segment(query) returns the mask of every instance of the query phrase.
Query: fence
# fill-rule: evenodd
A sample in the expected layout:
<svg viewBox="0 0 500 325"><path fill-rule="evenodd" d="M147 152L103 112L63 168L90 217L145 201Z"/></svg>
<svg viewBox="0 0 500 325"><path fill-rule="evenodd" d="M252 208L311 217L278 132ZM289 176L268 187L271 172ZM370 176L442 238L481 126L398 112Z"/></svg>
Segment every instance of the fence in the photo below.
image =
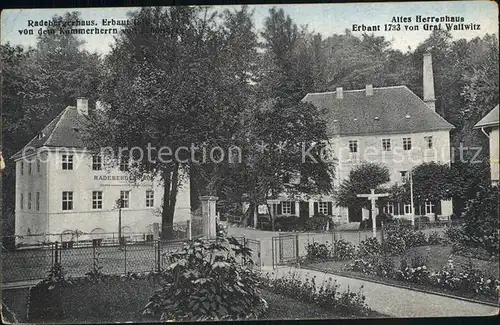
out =
<svg viewBox="0 0 500 325"><path fill-rule="evenodd" d="M273 267L282 265L295 264L303 257L307 256L307 245L315 242L322 244L332 243L336 240L341 239L349 242L357 246L364 240L373 236L372 229L354 229L352 230L332 230L328 232L318 233L306 233L302 232L292 233L280 233L279 236L272 237L271 247L272 253L272 263ZM427 236L433 231L442 232L445 226L457 226L459 222L455 222L446 221L448 222L434 223L436 222L415 224L415 229L424 232ZM382 236L389 230L386 225L383 232L379 227L377 233L377 239L382 242Z"/></svg>
<svg viewBox="0 0 500 325"><path fill-rule="evenodd" d="M130 242L126 240L120 244L116 242L94 242L94 245L69 245L61 243L48 243L29 248L12 251L2 250L2 283L30 280L37 280L45 278L48 272L56 262L60 262L67 276L80 277L91 271L95 260L102 267L101 272L105 274L126 274L130 272L143 272L156 271L162 269L166 262L163 257L165 253L170 253L184 246L186 240L161 241L156 240L141 242ZM252 259L255 264L251 266L260 268L260 242L242 237L236 239L244 246L252 249ZM243 259L241 263L248 264Z"/></svg>

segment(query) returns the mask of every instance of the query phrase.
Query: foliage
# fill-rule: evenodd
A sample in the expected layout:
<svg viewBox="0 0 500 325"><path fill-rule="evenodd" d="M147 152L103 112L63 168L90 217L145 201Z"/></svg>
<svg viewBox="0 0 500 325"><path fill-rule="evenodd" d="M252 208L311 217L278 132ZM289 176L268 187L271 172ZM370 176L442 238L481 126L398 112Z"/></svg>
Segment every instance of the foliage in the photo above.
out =
<svg viewBox="0 0 500 325"><path fill-rule="evenodd" d="M368 316L371 312L365 302L365 298L361 292L362 286L359 292L353 292L348 289L342 292L339 292L340 285L333 281L331 277L327 280L323 281L320 285L316 285L315 278L302 280L294 273L278 278L264 277L262 283L265 287L276 293L288 296L298 300L314 303L328 310L334 310L345 316Z"/></svg>
<svg viewBox="0 0 500 325"><path fill-rule="evenodd" d="M345 260L350 260L354 258L356 254L356 247L351 243L350 242L343 239L337 239L332 242L332 246L331 257L334 260L340 261Z"/></svg>
<svg viewBox="0 0 500 325"><path fill-rule="evenodd" d="M374 266L372 262L368 260L361 259L357 259L348 265L349 269L353 271L362 273L366 274L370 274L374 272Z"/></svg>
<svg viewBox="0 0 500 325"><path fill-rule="evenodd" d="M377 238L372 237L364 240L360 242L359 247L359 253L358 251L359 256L369 256L380 255L381 251L381 246Z"/></svg>
<svg viewBox="0 0 500 325"><path fill-rule="evenodd" d="M356 196L359 194L369 194L371 189L377 189L382 185L390 181L389 169L384 165L376 163L371 163L365 162L354 167L349 173L349 178L343 181L340 185L340 187L336 194L337 199L336 202L337 206L347 207L352 206L360 206L370 210L371 212L371 202L365 198L360 198Z"/></svg>
<svg viewBox="0 0 500 325"><path fill-rule="evenodd" d="M403 253L406 251L406 247L405 240L402 238L396 235L389 235L384 241L381 246L382 251L387 254L392 255L398 255Z"/></svg>
<svg viewBox="0 0 500 325"><path fill-rule="evenodd" d="M307 259L312 260L325 260L329 258L330 258L332 249L331 244L320 244L317 242L313 242L315 243L309 243L306 247L307 255Z"/></svg>
<svg viewBox="0 0 500 325"><path fill-rule="evenodd" d="M239 319L257 318L265 309L266 303L260 298L258 288L259 279L257 273L249 267L243 265L238 259L247 260L251 265L251 250L241 245L233 238L226 239L219 236L215 242L201 239L195 240L178 252L168 255L169 264L163 272L164 284L151 298L144 310L144 314L159 315L162 321Z"/></svg>
<svg viewBox="0 0 500 325"><path fill-rule="evenodd" d="M93 263L92 270L86 273L85 276L89 278L91 282L96 282L94 283L100 282L103 276L103 275L102 271L103 267L100 262L99 258L100 254L100 252L97 247L92 248L95 250L95 254L93 258Z"/></svg>
<svg viewBox="0 0 500 325"><path fill-rule="evenodd" d="M410 247L423 246L427 244L427 240L425 234L421 231L415 231L410 227L401 225L397 225L392 227L388 230L388 237L394 237L401 238L405 243L405 247Z"/></svg>
<svg viewBox="0 0 500 325"><path fill-rule="evenodd" d="M401 259L400 269L395 272L395 278L402 281L420 284L425 284L429 282L430 272L424 262L423 260L417 259L412 260L411 266L408 266L406 258Z"/></svg>
<svg viewBox="0 0 500 325"><path fill-rule="evenodd" d="M469 247L479 247L485 249L492 256L497 256L500 249L500 242L499 231L500 227L499 220L499 191L498 187L486 187L480 189L476 197L468 202L467 206L462 218L463 222L461 229L461 234L460 238L455 238L455 241L460 243L464 246Z"/></svg>
<svg viewBox="0 0 500 325"><path fill-rule="evenodd" d="M329 222L331 227L333 228L332 224L333 224L330 217L321 213L318 213L307 219L304 224L304 230L309 231L322 231L326 230L326 226Z"/></svg>
<svg viewBox="0 0 500 325"><path fill-rule="evenodd" d="M303 222L305 221L297 216L283 215L281 216L277 216L274 221L275 225L275 229L277 229L283 231L287 231L302 230L303 228Z"/></svg>
<svg viewBox="0 0 500 325"><path fill-rule="evenodd" d="M442 243L443 242L443 238L441 237L440 233L436 231L431 231L433 232L429 233L427 240L428 245L438 245Z"/></svg>

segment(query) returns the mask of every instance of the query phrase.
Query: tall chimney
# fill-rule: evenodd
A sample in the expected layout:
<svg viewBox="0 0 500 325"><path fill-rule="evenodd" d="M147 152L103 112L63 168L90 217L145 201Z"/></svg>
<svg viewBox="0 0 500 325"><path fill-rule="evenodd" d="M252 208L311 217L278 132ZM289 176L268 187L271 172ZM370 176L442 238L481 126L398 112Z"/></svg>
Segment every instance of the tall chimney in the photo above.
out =
<svg viewBox="0 0 500 325"><path fill-rule="evenodd" d="M368 96L372 96L373 94L373 85L371 84L367 84L366 87L365 92L367 97Z"/></svg>
<svg viewBox="0 0 500 325"><path fill-rule="evenodd" d="M425 53L423 57L423 100L431 110L435 111L435 104L434 83L432 63L432 57L430 53Z"/></svg>
<svg viewBox="0 0 500 325"><path fill-rule="evenodd" d="M88 99L83 97L79 97L78 99L77 97L77 112L81 115L88 115Z"/></svg>
<svg viewBox="0 0 500 325"><path fill-rule="evenodd" d="M336 90L336 98L339 99L343 99L343 88L341 87L337 87Z"/></svg>

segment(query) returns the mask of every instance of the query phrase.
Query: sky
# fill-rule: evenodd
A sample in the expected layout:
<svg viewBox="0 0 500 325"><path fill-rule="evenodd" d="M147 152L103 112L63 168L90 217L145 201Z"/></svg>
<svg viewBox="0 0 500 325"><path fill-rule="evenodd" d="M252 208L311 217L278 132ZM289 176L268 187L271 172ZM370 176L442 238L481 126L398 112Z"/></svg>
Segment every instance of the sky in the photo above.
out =
<svg viewBox="0 0 500 325"><path fill-rule="evenodd" d="M464 18L463 24L479 24L481 29L462 31L456 30L450 31L454 39L464 38L469 39L494 33L498 35L498 8L495 2L489 1L458 1L454 2L422 2L400 3L371 3L315 4L257 5L249 6L254 10L254 20L257 31L262 31L264 21L268 14L269 9L273 7L282 8L294 20L297 25L307 25L309 30L321 33L324 38L334 34L343 34L346 29L353 30L353 24L370 26L375 25L380 25L380 31L373 32L377 36L383 36L392 43L393 48L406 52L409 48L414 49L429 36L431 30L424 30L424 23L415 23L416 15L437 17L446 16L452 17L459 16ZM61 15L70 10L66 9L11 9L3 10L1 14L1 44L9 42L13 45L34 46L36 42L36 35L38 28L34 29L34 35L20 35L19 31L28 28L28 20L49 20L56 14ZM96 20L101 25L102 19L127 19L126 13L137 8L131 7L122 7L118 8L76 8L69 11L80 11L82 20ZM90 52L107 53L114 42L114 35L86 35L81 37L86 43L82 46ZM390 24L393 17L411 17L411 23L401 23L401 31L383 31L385 24ZM404 25L419 25L419 31L406 31ZM217 10L231 9L238 6L216 6ZM363 31L354 31L353 35L360 36ZM447 28L443 22L441 28Z"/></svg>

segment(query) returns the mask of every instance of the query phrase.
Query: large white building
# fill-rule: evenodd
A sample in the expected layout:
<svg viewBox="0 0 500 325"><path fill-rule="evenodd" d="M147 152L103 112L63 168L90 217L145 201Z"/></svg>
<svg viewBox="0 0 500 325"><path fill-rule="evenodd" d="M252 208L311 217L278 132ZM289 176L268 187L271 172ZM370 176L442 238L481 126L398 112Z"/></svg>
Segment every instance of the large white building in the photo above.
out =
<svg viewBox="0 0 500 325"><path fill-rule="evenodd" d="M16 162L16 186L15 231L17 243L28 243L48 240L71 241L80 233L91 235L79 235L79 240L117 236L119 213L116 202L120 197L123 201L121 228L123 236L144 236L152 234L154 222L161 224L161 205L163 194L163 186L159 178L137 181L132 179L128 171L129 166L127 160L112 168L104 164L102 156L91 154L85 147L80 135L88 117L88 105L86 99L78 99L76 107L67 107L19 152L12 157ZM191 219L189 181L179 189L174 216L174 222L183 222Z"/></svg>
<svg viewBox="0 0 500 325"><path fill-rule="evenodd" d="M434 86L431 55L426 53L423 62L424 96L423 101L405 86L375 88L368 84L365 89L355 90L345 90L339 87L334 92L308 93L303 100L326 112L327 129L331 144L330 149L337 161L334 184L337 186L348 177L352 168L365 161L384 164L389 168L391 181L388 186L406 181L412 168L424 162L435 162L448 165L451 161L450 130L454 127L435 112ZM270 201L273 215L291 215L310 217L319 212L324 214L333 216L335 221L343 223L360 221L369 217L369 211L360 208L348 208L336 207L334 195L291 201L284 195L277 199ZM452 215L452 201L442 201L436 205L429 202L415 208L415 215L441 216L446 217ZM413 213L410 202L390 202L385 210L397 217L410 217Z"/></svg>

